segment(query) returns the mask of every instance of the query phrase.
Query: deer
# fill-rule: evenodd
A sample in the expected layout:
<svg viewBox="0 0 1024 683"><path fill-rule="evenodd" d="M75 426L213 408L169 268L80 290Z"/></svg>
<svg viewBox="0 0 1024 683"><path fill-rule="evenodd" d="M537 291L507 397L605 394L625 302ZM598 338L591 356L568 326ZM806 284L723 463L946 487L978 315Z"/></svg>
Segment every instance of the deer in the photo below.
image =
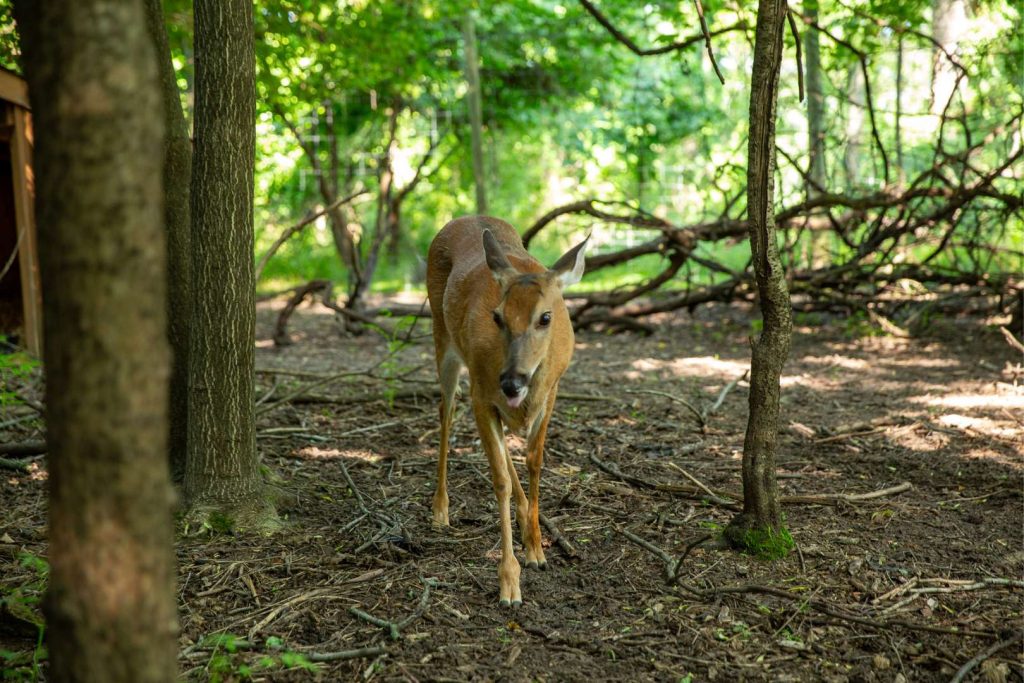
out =
<svg viewBox="0 0 1024 683"><path fill-rule="evenodd" d="M470 382L469 395L476 426L489 467L500 518L501 554L498 570L500 607L521 606L520 565L514 554L510 506L514 495L516 518L529 569L547 569L539 523L539 490L545 440L560 381L572 359L575 338L562 290L581 280L588 237L565 253L548 269L529 254L512 225L493 217L469 216L452 220L436 235L428 250L427 286L432 318L437 370L441 388L439 449L436 486L432 501L432 523L439 528L449 527L449 499L447 491L447 464L451 429L460 374L466 367ZM504 428L525 436L529 495L524 491L506 444Z"/></svg>

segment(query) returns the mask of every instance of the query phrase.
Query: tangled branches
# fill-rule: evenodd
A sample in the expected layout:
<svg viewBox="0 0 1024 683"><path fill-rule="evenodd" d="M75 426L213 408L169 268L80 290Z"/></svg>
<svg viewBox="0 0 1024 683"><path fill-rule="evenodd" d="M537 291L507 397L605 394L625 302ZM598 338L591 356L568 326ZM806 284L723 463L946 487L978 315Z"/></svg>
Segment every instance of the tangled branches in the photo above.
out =
<svg viewBox="0 0 1024 683"><path fill-rule="evenodd" d="M957 153L937 148L934 164L907 183L864 194L818 192L777 212L778 231L787 237L782 251L796 305L808 310L869 310L869 304L884 299L896 301L898 289L932 290L937 287L959 285L963 295L996 295L1001 305L1007 295L1019 297L1022 284L1012 276L991 272L998 257L1024 257L1004 243L1007 220L1013 214L1020 220L1024 200L1017 190L1024 148L1012 142L1012 132L1021 122L1021 113ZM709 222L678 226L627 203L582 200L551 210L524 233L525 244L562 216L585 215L604 223L628 225L651 233L650 238L639 244L588 258L588 274L650 255L661 255L660 270L638 284L608 292L595 293L580 297L572 315L579 328L597 325L642 330L650 327L640 319L659 313L716 301L753 299L751 265L735 271L701 254L715 253L712 245L743 239L748 231L742 207ZM831 235L826 257L804 253L806 232ZM985 168L980 160L983 151L1000 145L1008 150L1002 162ZM688 276L680 283L683 268L696 264L707 275L701 284Z"/></svg>

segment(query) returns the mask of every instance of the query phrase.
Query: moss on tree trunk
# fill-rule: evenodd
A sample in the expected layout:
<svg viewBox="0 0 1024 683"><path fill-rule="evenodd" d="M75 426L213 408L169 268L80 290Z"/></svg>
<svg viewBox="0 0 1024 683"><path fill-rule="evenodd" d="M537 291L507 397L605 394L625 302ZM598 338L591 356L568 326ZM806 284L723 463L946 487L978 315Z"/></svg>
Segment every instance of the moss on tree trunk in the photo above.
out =
<svg viewBox="0 0 1024 683"><path fill-rule="evenodd" d="M176 624L172 510L173 496L167 469L168 380L171 360L167 338L165 239L162 206L163 121L153 48L146 30L142 0L79 0L63 2L22 1L15 6L33 104L40 265L44 293L46 393L49 482L49 586L46 604L51 681L167 682L176 680Z"/></svg>

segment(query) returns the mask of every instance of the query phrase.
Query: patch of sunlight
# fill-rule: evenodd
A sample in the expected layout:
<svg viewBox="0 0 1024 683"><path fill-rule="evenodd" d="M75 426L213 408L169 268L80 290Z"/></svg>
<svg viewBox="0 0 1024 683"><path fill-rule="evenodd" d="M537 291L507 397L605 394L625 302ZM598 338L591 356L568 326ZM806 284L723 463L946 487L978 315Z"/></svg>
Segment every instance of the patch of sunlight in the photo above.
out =
<svg viewBox="0 0 1024 683"><path fill-rule="evenodd" d="M629 365L631 369L623 373L628 379L640 379L652 372L658 372L675 376L689 376L723 378L734 379L749 369L749 361L726 360L707 356L669 359L643 358L632 361Z"/></svg>
<svg viewBox="0 0 1024 683"><path fill-rule="evenodd" d="M1024 393L1018 394L955 394L947 396L933 397L919 397L913 400L932 406L962 409L983 408L1024 409Z"/></svg>
<svg viewBox="0 0 1024 683"><path fill-rule="evenodd" d="M1018 457L998 452L990 448L980 447L982 448L973 448L959 454L959 457L968 460L982 460L1017 470L1024 470L1024 460Z"/></svg>
<svg viewBox="0 0 1024 683"><path fill-rule="evenodd" d="M825 356L804 356L800 361L813 365L827 366L828 367L837 366L848 369L859 370L866 369L871 366L870 362L862 359L852 358L836 354L832 354Z"/></svg>
<svg viewBox="0 0 1024 683"><path fill-rule="evenodd" d="M260 339L256 341L256 348L261 348L266 349L274 347L273 339Z"/></svg>
<svg viewBox="0 0 1024 683"><path fill-rule="evenodd" d="M355 459L361 460L372 463L380 462L384 457L380 454L364 450L342 450L335 448L323 448L316 446L307 446L297 450L296 455L308 459L334 459L338 458Z"/></svg>
<svg viewBox="0 0 1024 683"><path fill-rule="evenodd" d="M942 424L962 429L971 429L985 434L1010 438L1016 438L1019 434L1019 430L1011 426L1006 422L1001 422L987 418L978 418L955 414L942 415L938 420Z"/></svg>

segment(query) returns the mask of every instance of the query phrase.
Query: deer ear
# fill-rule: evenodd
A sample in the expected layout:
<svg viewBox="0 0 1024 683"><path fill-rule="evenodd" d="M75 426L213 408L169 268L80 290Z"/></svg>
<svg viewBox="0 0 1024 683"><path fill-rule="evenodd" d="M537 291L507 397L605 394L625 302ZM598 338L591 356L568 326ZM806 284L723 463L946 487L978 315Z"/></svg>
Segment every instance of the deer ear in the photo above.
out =
<svg viewBox="0 0 1024 683"><path fill-rule="evenodd" d="M563 289L579 282L584 274L585 262L585 251L590 237L589 235L583 241L568 251L552 266L551 271L557 275L560 285Z"/></svg>
<svg viewBox="0 0 1024 683"><path fill-rule="evenodd" d="M484 229L482 236L483 244L486 262L495 280L503 287L512 279L517 273L508 260L500 244L493 235L490 230Z"/></svg>

